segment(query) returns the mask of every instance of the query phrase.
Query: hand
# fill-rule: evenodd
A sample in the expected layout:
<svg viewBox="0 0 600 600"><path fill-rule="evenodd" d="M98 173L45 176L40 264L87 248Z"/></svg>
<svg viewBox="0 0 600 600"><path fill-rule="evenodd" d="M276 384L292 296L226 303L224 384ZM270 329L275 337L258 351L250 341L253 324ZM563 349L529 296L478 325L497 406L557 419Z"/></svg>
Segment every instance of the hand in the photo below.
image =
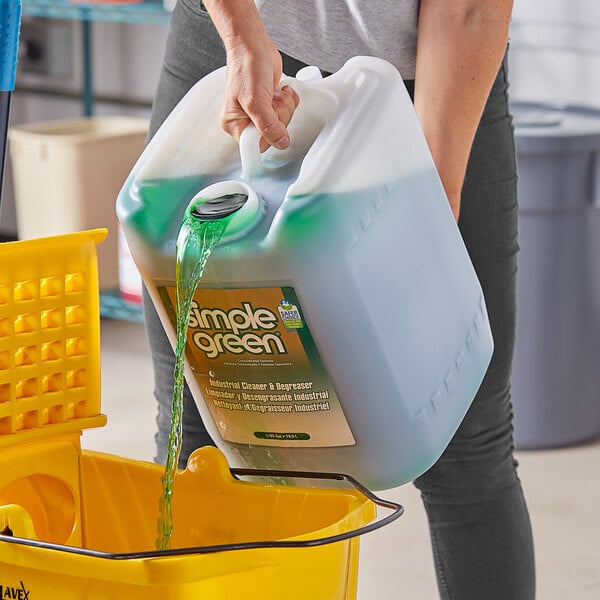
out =
<svg viewBox="0 0 600 600"><path fill-rule="evenodd" d="M267 53L262 47L257 50L245 47L228 53L227 77L221 121L222 128L237 140L246 126L252 122L262 136L260 146L261 152L271 145L279 149L285 149L290 143L287 127L299 103L298 94L288 85L279 86L281 75L281 57L274 45Z"/></svg>
<svg viewBox="0 0 600 600"><path fill-rule="evenodd" d="M227 75L224 101L221 119L222 128L239 141L241 133L251 121L262 136L260 148L262 152L271 145L284 150L289 144L288 125L299 102L298 94L288 85L280 86L282 71L282 62L280 53L268 35L253 0L237 0L231 3L220 0L206 0L204 3L223 41L227 56Z"/></svg>

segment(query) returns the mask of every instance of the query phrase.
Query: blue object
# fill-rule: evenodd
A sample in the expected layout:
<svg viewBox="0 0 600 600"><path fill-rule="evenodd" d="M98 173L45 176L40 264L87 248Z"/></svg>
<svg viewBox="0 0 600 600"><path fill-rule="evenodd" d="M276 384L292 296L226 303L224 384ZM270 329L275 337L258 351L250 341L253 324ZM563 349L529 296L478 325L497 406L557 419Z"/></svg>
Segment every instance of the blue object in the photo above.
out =
<svg viewBox="0 0 600 600"><path fill-rule="evenodd" d="M14 91L17 60L18 41L20 25L21 7L21 0L0 0L0 91Z"/></svg>
<svg viewBox="0 0 600 600"><path fill-rule="evenodd" d="M9 118L11 94L14 89L17 58L21 10L21 0L0 0L0 205L2 193Z"/></svg>

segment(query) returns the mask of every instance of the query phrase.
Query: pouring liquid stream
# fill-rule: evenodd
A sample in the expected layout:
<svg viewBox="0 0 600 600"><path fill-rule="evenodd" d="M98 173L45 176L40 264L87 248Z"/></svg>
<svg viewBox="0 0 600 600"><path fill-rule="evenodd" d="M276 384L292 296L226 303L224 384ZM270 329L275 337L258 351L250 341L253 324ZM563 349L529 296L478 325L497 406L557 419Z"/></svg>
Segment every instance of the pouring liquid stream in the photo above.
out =
<svg viewBox="0 0 600 600"><path fill-rule="evenodd" d="M173 396L172 401L172 413L164 476L162 480L163 487L159 505L158 536L156 542L156 550L166 550L170 548L173 529L172 499L174 490L174 482L181 450L184 378L184 360L189 317L193 298L208 259L222 237L229 219L220 219L205 221L198 220L186 212L177 240L176 249L176 341Z"/></svg>

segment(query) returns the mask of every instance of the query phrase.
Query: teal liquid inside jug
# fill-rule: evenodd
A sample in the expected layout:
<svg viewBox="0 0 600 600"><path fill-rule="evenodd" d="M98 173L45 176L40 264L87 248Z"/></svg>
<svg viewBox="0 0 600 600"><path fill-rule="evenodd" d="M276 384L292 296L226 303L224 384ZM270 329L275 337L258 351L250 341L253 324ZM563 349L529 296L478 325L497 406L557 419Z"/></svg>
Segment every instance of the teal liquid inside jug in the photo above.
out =
<svg viewBox="0 0 600 600"><path fill-rule="evenodd" d="M492 346L481 292L472 286L472 274L460 248L437 243L448 226L424 175L395 188L290 198L288 209L274 212L269 228L263 222L239 241L216 245L193 297L187 340L188 382L200 404L204 420L214 424L212 434L234 463L256 467L350 472L375 490L399 485L425 471L437 459L463 417L484 374ZM176 329L174 286L166 281L152 281L170 325ZM430 236L424 236L420 225L426 225ZM283 324L270 329L277 318Z"/></svg>

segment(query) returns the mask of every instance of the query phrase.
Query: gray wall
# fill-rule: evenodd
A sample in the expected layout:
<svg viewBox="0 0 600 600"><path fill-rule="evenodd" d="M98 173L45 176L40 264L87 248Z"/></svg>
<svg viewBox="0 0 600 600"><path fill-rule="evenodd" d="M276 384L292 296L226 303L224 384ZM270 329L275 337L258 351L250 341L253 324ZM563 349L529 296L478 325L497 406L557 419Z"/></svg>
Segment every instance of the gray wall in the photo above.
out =
<svg viewBox="0 0 600 600"><path fill-rule="evenodd" d="M511 97L521 100L544 100L552 102L600 107L600 2L596 0L515 0L511 36L510 65Z"/></svg>

